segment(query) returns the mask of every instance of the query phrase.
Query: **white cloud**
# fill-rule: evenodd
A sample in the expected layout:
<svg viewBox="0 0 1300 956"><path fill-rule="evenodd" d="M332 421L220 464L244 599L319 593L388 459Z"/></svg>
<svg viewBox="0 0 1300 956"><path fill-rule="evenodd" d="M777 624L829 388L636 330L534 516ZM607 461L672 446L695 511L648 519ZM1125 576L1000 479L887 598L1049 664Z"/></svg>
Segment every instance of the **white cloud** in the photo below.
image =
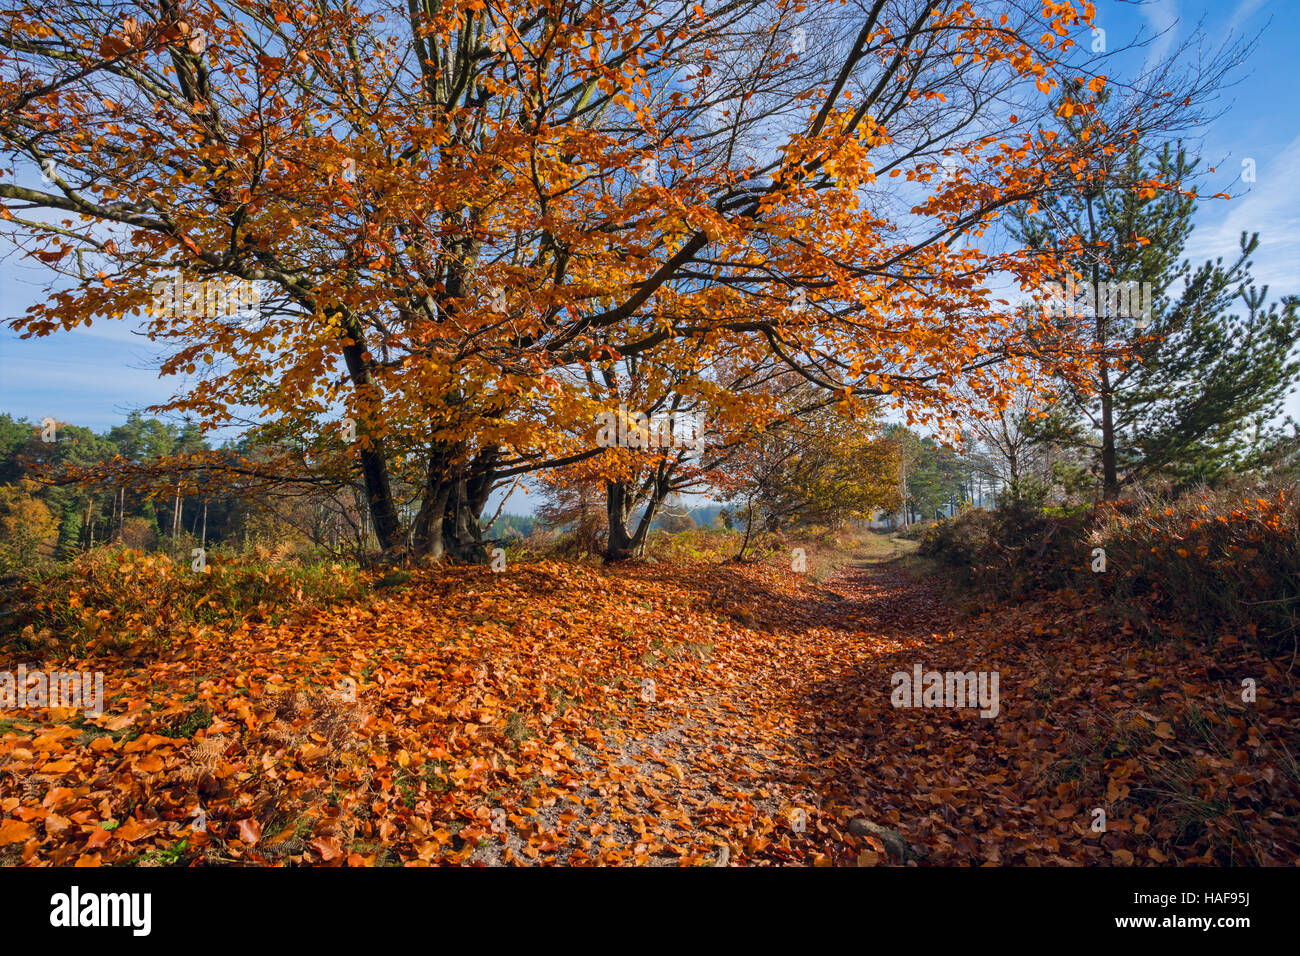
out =
<svg viewBox="0 0 1300 956"><path fill-rule="evenodd" d="M1148 49L1145 65L1146 70L1159 67L1165 60L1177 38L1177 24L1179 17L1178 0L1157 0L1157 2L1142 5L1139 9L1150 28L1153 35L1153 45Z"/></svg>
<svg viewBox="0 0 1300 956"><path fill-rule="evenodd" d="M1269 0L1240 0L1233 12L1227 28L1230 31L1237 31L1262 7L1266 4Z"/></svg>
<svg viewBox="0 0 1300 956"><path fill-rule="evenodd" d="M1238 250L1241 232L1259 232L1260 245L1253 257L1255 278L1258 284L1269 284L1271 297L1300 293L1300 135L1273 156L1256 155L1256 183L1236 185L1251 190L1241 198L1229 201L1207 200L1201 204L1197 225L1188 240L1187 254L1193 264L1222 256L1227 260Z"/></svg>
<svg viewBox="0 0 1300 956"><path fill-rule="evenodd" d="M1241 232L1259 232L1260 244L1252 258L1255 284L1268 286L1270 300L1275 301L1285 295L1300 294L1300 135L1273 155L1255 154L1257 182L1250 184L1236 184L1235 189L1249 188L1250 192L1238 199L1204 201L1199 208L1197 225L1188 240L1186 255L1193 265L1222 256L1227 262L1238 252ZM1287 396L1285 412L1300 420L1300 393ZM1240 158L1234 157L1233 164L1240 164Z"/></svg>

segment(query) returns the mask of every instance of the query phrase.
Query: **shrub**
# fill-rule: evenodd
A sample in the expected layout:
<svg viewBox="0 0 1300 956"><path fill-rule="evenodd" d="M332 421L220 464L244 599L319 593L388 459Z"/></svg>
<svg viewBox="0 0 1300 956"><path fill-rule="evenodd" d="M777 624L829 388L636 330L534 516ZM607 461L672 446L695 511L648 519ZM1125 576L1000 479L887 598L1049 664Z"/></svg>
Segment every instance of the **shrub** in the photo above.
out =
<svg viewBox="0 0 1300 956"><path fill-rule="evenodd" d="M1152 621L1134 616L1149 632L1162 628L1158 621L1177 620L1207 636L1232 632L1272 652L1294 651L1300 631L1300 501L1295 484L1267 484L1252 488L1200 489L1174 499L1148 494L1102 509L1098 514L1097 545L1106 551L1107 573L1099 583L1115 605L1144 607Z"/></svg>
<svg viewBox="0 0 1300 956"><path fill-rule="evenodd" d="M647 541L646 555L656 560L671 563L686 563L696 561L718 562L731 558L738 548L741 535L734 532L721 531L709 528L693 528L676 532L661 530L651 531Z"/></svg>
<svg viewBox="0 0 1300 956"><path fill-rule="evenodd" d="M904 539L918 541L923 540L925 536L934 526L934 524L928 524L924 522L918 521L899 528L894 532L896 536ZM939 519L940 522L952 519Z"/></svg>
<svg viewBox="0 0 1300 956"><path fill-rule="evenodd" d="M39 641L76 646L98 645L113 649L157 650L167 647L199 625L237 626L241 621L274 623L287 613L364 597L366 590L359 571L341 564L272 566L250 561L233 562L209 551L206 572L195 572L188 561L178 562L163 554L147 554L127 548L103 548L78 555L74 560L29 579L15 600L17 613L6 617L0 642L16 644L18 650L30 649Z"/></svg>
<svg viewBox="0 0 1300 956"><path fill-rule="evenodd" d="M1294 482L1279 481L1257 485L1197 490L1178 496L1136 490L1129 499L1096 508L1042 508L1032 499L1009 499L994 510L973 510L932 525L923 537L920 553L936 561L957 583L999 599L1021 597L1034 592L1070 587L1090 593L1113 615L1139 632L1158 637L1192 632L1208 640L1231 632L1270 653L1295 652L1300 638L1300 495ZM1105 573L1093 573L1091 556L1098 547L1105 553Z"/></svg>
<svg viewBox="0 0 1300 956"><path fill-rule="evenodd" d="M124 520L121 538L123 544L128 548L140 551L151 551L157 546L158 536L154 522L144 518L131 516Z"/></svg>
<svg viewBox="0 0 1300 956"><path fill-rule="evenodd" d="M1086 538L1088 516L1085 510L1073 509L1044 510L1031 500L1010 498L995 510L971 509L951 518L941 519L929 527L921 540L920 553L937 561L958 581L995 597L1012 598L1076 583L1081 572L1088 571Z"/></svg>

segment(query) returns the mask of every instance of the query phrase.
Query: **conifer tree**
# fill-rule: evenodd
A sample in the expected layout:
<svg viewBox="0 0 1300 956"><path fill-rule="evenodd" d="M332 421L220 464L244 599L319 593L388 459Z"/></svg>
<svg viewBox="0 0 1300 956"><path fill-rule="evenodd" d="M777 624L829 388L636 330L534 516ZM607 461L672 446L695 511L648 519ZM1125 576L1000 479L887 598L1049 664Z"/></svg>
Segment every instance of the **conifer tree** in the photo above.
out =
<svg viewBox="0 0 1300 956"><path fill-rule="evenodd" d="M1083 237L1083 248L1069 258L1076 279L1073 321L1089 323L1101 360L1084 380L1062 380L1060 398L1038 430L1040 439L1082 452L1091 460L1104 497L1115 498L1124 486L1152 476L1183 482L1210 481L1227 471L1248 466L1277 439L1277 421L1285 395L1300 375L1300 364L1293 353L1300 327L1297 298L1268 303L1267 288L1254 286L1250 257L1258 245L1258 234L1243 234L1236 253L1194 266L1184 255L1199 199L1190 184L1199 164L1182 145L1165 143L1156 150L1139 142L1117 157L1113 167L1084 175L1078 190L1014 211L1012 233L1032 248L1059 254L1071 235ZM1150 282L1150 309L1130 301L1125 311L1121 292L1138 292ZM1139 188L1153 178L1183 184L1177 191ZM1061 120L1067 135L1080 136L1083 127L1069 116Z"/></svg>

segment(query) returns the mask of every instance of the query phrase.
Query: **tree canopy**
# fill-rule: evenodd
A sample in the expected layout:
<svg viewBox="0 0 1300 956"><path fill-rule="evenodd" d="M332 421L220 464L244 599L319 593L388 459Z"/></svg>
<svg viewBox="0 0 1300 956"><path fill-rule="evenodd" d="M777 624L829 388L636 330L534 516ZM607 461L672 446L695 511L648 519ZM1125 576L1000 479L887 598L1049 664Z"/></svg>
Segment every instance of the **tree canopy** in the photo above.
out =
<svg viewBox="0 0 1300 956"><path fill-rule="evenodd" d="M723 0L705 5L551 0L542 3L248 2L113 4L77 0L48 7L19 2L0 16L0 158L6 174L40 168L42 184L0 183L0 213L25 253L56 270L63 284L14 324L26 335L44 335L107 318L143 315L144 332L167 351L161 370L183 380L163 410L185 412L207 427L239 422L312 449L311 466L358 468L381 545L393 549L407 536L418 552L483 558L479 516L495 482L595 454L592 417L619 405L616 388L575 388L586 372L634 357L676 372L679 392L720 394L714 367L777 365L842 398L873 397L925 421L976 396L996 404L1012 385L1090 364L1089 335L1009 304L989 289L995 274L1030 289L1057 270L1041 250L982 241L1011 204L1036 206L1124 150L1136 133L1180 114L1164 96L1141 97L1086 137L1062 137L1041 119L1060 113L1087 124L1105 80L1068 36L1094 13L1090 2L1003 2L977 10L967 3L866 0L840 4ZM231 312L229 283L257 283L256 310Z"/></svg>

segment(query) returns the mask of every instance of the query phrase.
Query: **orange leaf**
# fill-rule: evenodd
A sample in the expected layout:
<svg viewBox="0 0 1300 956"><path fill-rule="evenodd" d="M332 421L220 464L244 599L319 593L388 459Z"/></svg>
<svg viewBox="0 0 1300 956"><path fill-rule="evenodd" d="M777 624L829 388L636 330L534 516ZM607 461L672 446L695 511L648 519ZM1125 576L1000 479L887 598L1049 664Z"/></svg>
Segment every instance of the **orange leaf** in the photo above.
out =
<svg viewBox="0 0 1300 956"><path fill-rule="evenodd" d="M133 819L112 832L112 835L121 840L133 842L155 833L162 825L161 821L149 821L143 823Z"/></svg>
<svg viewBox="0 0 1300 956"><path fill-rule="evenodd" d="M238 821L239 839L243 842L250 845L256 845L260 838L262 828L260 823L254 819L250 818L246 818Z"/></svg>
<svg viewBox="0 0 1300 956"><path fill-rule="evenodd" d="M17 820L9 819L0 824L0 846L24 841L35 835L33 828L28 824Z"/></svg>
<svg viewBox="0 0 1300 956"><path fill-rule="evenodd" d="M323 839L325 838L319 838L311 841L310 845L319 852L323 860L327 862L338 858L342 853L342 849L338 842L335 838Z"/></svg>

